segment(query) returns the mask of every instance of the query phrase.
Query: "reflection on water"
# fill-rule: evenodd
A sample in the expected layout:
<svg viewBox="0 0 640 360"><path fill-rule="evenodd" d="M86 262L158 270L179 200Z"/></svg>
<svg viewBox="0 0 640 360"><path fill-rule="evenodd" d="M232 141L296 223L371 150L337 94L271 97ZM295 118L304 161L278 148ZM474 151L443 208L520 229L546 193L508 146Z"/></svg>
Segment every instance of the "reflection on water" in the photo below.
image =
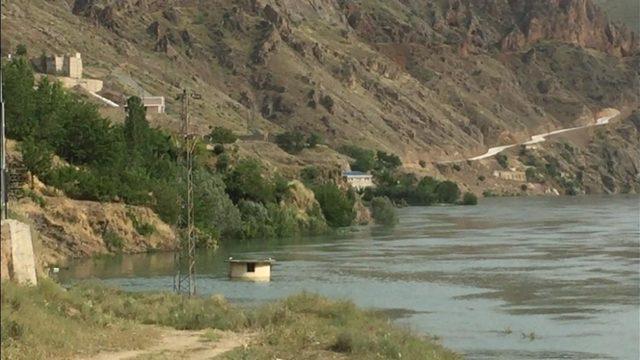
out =
<svg viewBox="0 0 640 360"><path fill-rule="evenodd" d="M204 293L221 293L232 300L251 303L275 299L304 290L313 291L332 297L353 299L359 305L376 308L414 329L439 335L445 344L472 359L640 359L638 340L640 335L639 289L640 251L639 234L640 198L636 196L611 197L529 198L486 199L477 207L437 207L400 209L401 223L393 229L363 227L339 236L298 239L282 239L259 244L253 243L228 245L215 252L198 253L199 292ZM61 274L64 281L94 277L129 290L170 290L173 265L173 254L160 253L92 259L74 264ZM278 259L270 283L258 284L227 281L225 260L230 256L271 257Z"/></svg>

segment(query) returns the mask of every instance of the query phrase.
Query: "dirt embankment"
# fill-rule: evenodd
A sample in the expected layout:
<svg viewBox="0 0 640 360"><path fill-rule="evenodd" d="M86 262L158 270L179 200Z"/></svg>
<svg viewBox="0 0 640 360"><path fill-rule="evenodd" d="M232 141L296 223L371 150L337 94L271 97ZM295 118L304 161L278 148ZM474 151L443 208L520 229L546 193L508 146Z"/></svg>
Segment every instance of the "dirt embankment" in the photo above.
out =
<svg viewBox="0 0 640 360"><path fill-rule="evenodd" d="M170 226L163 222L154 212L147 208L116 203L107 203L73 200L61 195L49 196L43 194L44 187L36 188L31 195L12 204L11 210L28 222L37 233L36 244L39 262L44 266L62 262L70 258L112 253L134 253L155 250L172 250L175 245L174 233Z"/></svg>

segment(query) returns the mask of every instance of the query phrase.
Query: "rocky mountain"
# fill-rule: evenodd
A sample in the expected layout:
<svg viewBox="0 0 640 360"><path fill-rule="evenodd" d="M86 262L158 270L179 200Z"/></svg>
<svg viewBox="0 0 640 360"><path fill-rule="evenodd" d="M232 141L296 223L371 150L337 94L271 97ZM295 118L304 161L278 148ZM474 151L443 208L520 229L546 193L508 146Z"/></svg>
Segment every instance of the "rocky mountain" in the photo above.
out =
<svg viewBox="0 0 640 360"><path fill-rule="evenodd" d="M175 126L179 107L174 98L184 85L202 94L202 100L193 104L196 129L205 134L210 126L223 125L245 134L274 133L284 129L319 132L333 148L344 143L397 152L407 164L458 158L483 151L486 147L525 138L534 132L592 122L594 112L604 107L634 107L638 85L637 71L640 60L637 35L623 25L611 23L603 11L590 0L358 0L240 0L197 1L193 0L34 0L2 3L3 56L21 42L28 46L31 57L46 53L82 52L87 76L105 80L103 95L117 101L121 95L153 94L168 97L168 117L158 120L165 126Z"/></svg>

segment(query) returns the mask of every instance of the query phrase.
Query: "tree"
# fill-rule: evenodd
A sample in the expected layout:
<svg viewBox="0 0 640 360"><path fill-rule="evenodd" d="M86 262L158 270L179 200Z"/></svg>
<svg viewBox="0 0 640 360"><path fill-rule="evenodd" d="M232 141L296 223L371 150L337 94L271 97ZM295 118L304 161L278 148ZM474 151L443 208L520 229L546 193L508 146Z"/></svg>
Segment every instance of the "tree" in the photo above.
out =
<svg viewBox="0 0 640 360"><path fill-rule="evenodd" d="M377 224L388 225L395 225L398 221L394 206L388 197L374 197L371 202L372 215L374 220Z"/></svg>
<svg viewBox="0 0 640 360"><path fill-rule="evenodd" d="M218 144L230 144L236 142L237 136L229 129L222 127L218 126L213 129L209 135L209 139L211 143Z"/></svg>
<svg viewBox="0 0 640 360"><path fill-rule="evenodd" d="M5 105L6 133L7 137L19 140L26 138L32 134L35 128L34 113L35 107L34 88L34 76L30 65L25 59L20 57L3 66L3 88L5 99Z"/></svg>
<svg viewBox="0 0 640 360"><path fill-rule="evenodd" d="M26 45L22 44L19 44L16 48L16 55L22 57L26 57L27 55L27 49Z"/></svg>
<svg viewBox="0 0 640 360"><path fill-rule="evenodd" d="M376 168L381 169L386 169L393 170L397 168L402 165L402 161L398 156L394 154L390 154L383 151L377 151L376 157L377 159L377 164Z"/></svg>
<svg viewBox="0 0 640 360"><path fill-rule="evenodd" d="M322 137L322 136L317 133L313 132L308 138L307 143L308 141L308 147L310 148L314 148L318 145L323 143L324 141Z"/></svg>
<svg viewBox="0 0 640 360"><path fill-rule="evenodd" d="M241 222L240 213L238 209L233 203L225 191L225 185L220 176L212 174L202 169L198 169L194 174L194 179L195 189L194 193L195 215L195 222L197 227L209 235L216 236L216 235L233 236L240 233L241 227Z"/></svg>
<svg viewBox="0 0 640 360"><path fill-rule="evenodd" d="M275 140L278 146L285 151L291 154L296 154L300 153L303 149L307 147L307 143L304 134L300 132L295 131L293 132L285 132L277 135Z"/></svg>
<svg viewBox="0 0 640 360"><path fill-rule="evenodd" d="M327 184L319 185L314 190L315 196L321 207L324 216L330 226L335 227L343 227L350 226L356 215L354 209L353 210L355 200L354 197L344 193L333 183L329 183Z"/></svg>
<svg viewBox="0 0 640 360"><path fill-rule="evenodd" d="M451 181L448 180L441 182L437 185L435 190L437 197L438 202L443 203L455 203L459 199L460 195L460 191L458 185Z"/></svg>
<svg viewBox="0 0 640 360"><path fill-rule="evenodd" d="M42 177L46 176L50 172L52 165L52 152L45 144L39 143L31 136L23 141L20 147L22 154L22 160L25 167L29 170L31 187L33 190L34 184L34 176L36 175Z"/></svg>
<svg viewBox="0 0 640 360"><path fill-rule="evenodd" d="M351 169L355 171L360 171L365 172L374 169L376 163L375 154L372 150L365 149L354 145L345 145L340 148L339 151L355 160L351 165Z"/></svg>
<svg viewBox="0 0 640 360"><path fill-rule="evenodd" d="M225 181L230 198L236 203L243 199L266 204L275 200L274 191L274 186L270 180L262 177L262 165L258 160L252 159L248 159L240 161L230 173L225 177Z"/></svg>
<svg viewBox="0 0 640 360"><path fill-rule="evenodd" d="M139 152L144 155L146 155L144 149L148 148L148 144L146 142L149 129L149 124L146 118L146 110L140 98L136 96L132 96L127 101L127 115L124 124L124 136L127 147L130 153Z"/></svg>
<svg viewBox="0 0 640 360"><path fill-rule="evenodd" d="M462 201L462 205L477 205L478 201L478 199L476 195L470 192L465 192Z"/></svg>

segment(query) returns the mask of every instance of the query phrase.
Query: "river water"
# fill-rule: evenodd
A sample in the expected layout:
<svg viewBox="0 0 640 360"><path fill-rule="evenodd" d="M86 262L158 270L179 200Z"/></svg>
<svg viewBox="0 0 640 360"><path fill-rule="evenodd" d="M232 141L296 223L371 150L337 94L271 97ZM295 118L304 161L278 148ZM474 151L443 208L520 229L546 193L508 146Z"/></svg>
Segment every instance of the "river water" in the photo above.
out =
<svg viewBox="0 0 640 360"><path fill-rule="evenodd" d="M234 301L253 303L276 299L305 290L336 298L347 298L362 306L384 310L397 322L418 331L439 336L444 345L464 354L469 359L640 359L640 196L592 196L587 197L494 198L482 200L478 206L414 207L399 210L401 221L395 228L361 227L340 235L224 246L216 252L204 251L198 254L198 290L201 294L220 293ZM95 277L128 290L171 290L173 254L160 253L91 259L75 263L60 274L62 282ZM226 258L230 257L272 257L277 259L270 283L257 284L227 280Z"/></svg>

